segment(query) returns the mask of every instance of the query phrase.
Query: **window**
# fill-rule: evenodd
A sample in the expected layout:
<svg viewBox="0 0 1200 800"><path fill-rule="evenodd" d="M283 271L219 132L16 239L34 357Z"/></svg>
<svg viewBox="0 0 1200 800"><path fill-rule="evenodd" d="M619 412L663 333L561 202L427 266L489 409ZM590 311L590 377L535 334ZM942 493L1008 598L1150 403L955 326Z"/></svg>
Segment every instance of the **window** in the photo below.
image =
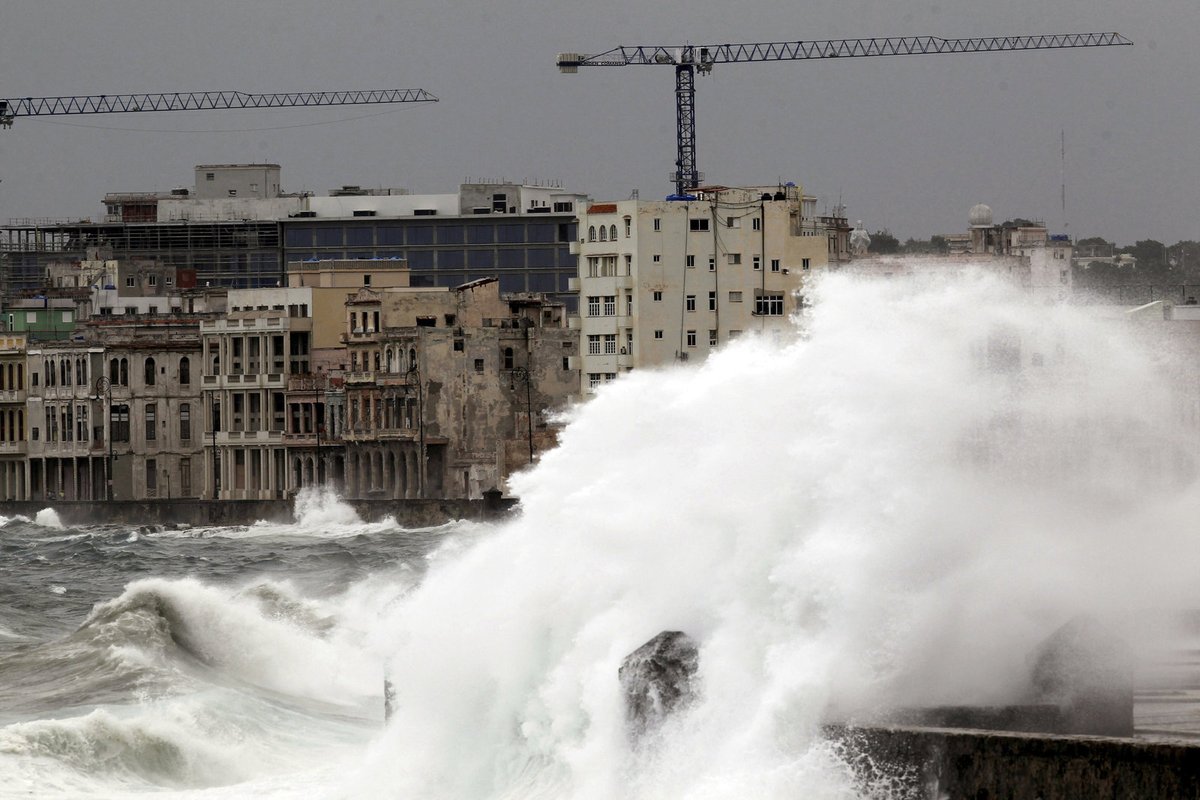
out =
<svg viewBox="0 0 1200 800"><path fill-rule="evenodd" d="M741 253L727 253L727 261L729 265L741 265Z"/></svg>
<svg viewBox="0 0 1200 800"><path fill-rule="evenodd" d="M191 478L191 461L190 457L184 457L180 459L180 491L182 495L187 496L192 495Z"/></svg>
<svg viewBox="0 0 1200 800"><path fill-rule="evenodd" d="M717 291L710 291L708 294L708 302L710 311L717 311Z"/></svg>
<svg viewBox="0 0 1200 800"><path fill-rule="evenodd" d="M510 370L514 368L514 353L513 348L507 346L504 350L503 357L504 369Z"/></svg>
<svg viewBox="0 0 1200 800"><path fill-rule="evenodd" d="M599 228L599 241L603 242L607 241L607 230L606 226L602 225Z"/></svg>
<svg viewBox="0 0 1200 800"><path fill-rule="evenodd" d="M155 385L156 376L155 369L155 360L152 358L146 358L144 362L144 379L145 385L150 386Z"/></svg>
<svg viewBox="0 0 1200 800"><path fill-rule="evenodd" d="M182 385L186 385L190 384L190 359L186 356L181 358L179 366L179 383Z"/></svg>
<svg viewBox="0 0 1200 800"><path fill-rule="evenodd" d="M653 338L657 340L661 340L664 338L664 334L663 330L654 330Z"/></svg>
<svg viewBox="0 0 1200 800"><path fill-rule="evenodd" d="M125 283L127 288L132 288L136 286L136 280L134 276L127 276Z"/></svg>
<svg viewBox="0 0 1200 800"><path fill-rule="evenodd" d="M695 255L686 255L686 267L691 268L695 267Z"/></svg>
<svg viewBox="0 0 1200 800"><path fill-rule="evenodd" d="M653 218L653 230L657 232L657 231L661 231L661 218Z"/></svg>
<svg viewBox="0 0 1200 800"><path fill-rule="evenodd" d="M686 307L686 311L690 312L694 312L696 309L696 295L687 295L685 299Z"/></svg>
<svg viewBox="0 0 1200 800"><path fill-rule="evenodd" d="M587 335L588 353L590 355L601 355L601 342L600 335Z"/></svg>
<svg viewBox="0 0 1200 800"><path fill-rule="evenodd" d="M631 217L624 217L624 234L627 239L631 236Z"/></svg>
<svg viewBox="0 0 1200 800"><path fill-rule="evenodd" d="M148 496L154 496L157 491L157 465L155 459L147 459L145 463L146 475L146 491Z"/></svg>
<svg viewBox="0 0 1200 800"><path fill-rule="evenodd" d="M729 291L729 302L742 302L742 291Z"/></svg>
<svg viewBox="0 0 1200 800"><path fill-rule="evenodd" d="M603 316L616 316L616 296L604 296L603 311Z"/></svg>
<svg viewBox="0 0 1200 800"><path fill-rule="evenodd" d="M69 311L62 311L61 316L62 322L67 323L73 322L72 321L73 312Z"/></svg>
<svg viewBox="0 0 1200 800"><path fill-rule="evenodd" d="M185 403L180 405L179 413L180 427L180 439L183 441L190 441L191 437L190 404Z"/></svg>
<svg viewBox="0 0 1200 800"><path fill-rule="evenodd" d="M156 404L151 403L145 406L145 437L147 441L152 441L156 439Z"/></svg>
<svg viewBox="0 0 1200 800"><path fill-rule="evenodd" d="M759 216L752 219L752 229L755 231L760 231L762 228L762 220Z"/></svg>
<svg viewBox="0 0 1200 800"><path fill-rule="evenodd" d="M802 258L802 270L810 270L810 258Z"/></svg>
<svg viewBox="0 0 1200 800"><path fill-rule="evenodd" d="M601 304L600 296L588 296L587 303L587 312L588 316L600 316Z"/></svg>
<svg viewBox="0 0 1200 800"><path fill-rule="evenodd" d="M615 224L610 225L609 232L610 236L609 237L611 241L617 241L617 228Z"/></svg>
<svg viewBox="0 0 1200 800"><path fill-rule="evenodd" d="M110 428L112 441L117 442L129 442L129 406L123 404L111 406L110 417Z"/></svg>
<svg viewBox="0 0 1200 800"><path fill-rule="evenodd" d="M714 347L718 346L718 331L714 329L709 329L709 346Z"/></svg>
<svg viewBox="0 0 1200 800"><path fill-rule="evenodd" d="M661 254L653 254L652 258L652 262L657 264L661 262Z"/></svg>
<svg viewBox="0 0 1200 800"><path fill-rule="evenodd" d="M752 267L755 272L761 270L761 257L758 255L754 255L752 258Z"/></svg>
<svg viewBox="0 0 1200 800"><path fill-rule="evenodd" d="M652 292L652 298L654 302L661 302L663 298L663 293L660 289Z"/></svg>
<svg viewBox="0 0 1200 800"><path fill-rule="evenodd" d="M780 272L780 259L771 259L771 272Z"/></svg>
<svg viewBox="0 0 1200 800"><path fill-rule="evenodd" d="M589 383L589 388L594 390L600 385L601 381L601 373L588 373Z"/></svg>
<svg viewBox="0 0 1200 800"><path fill-rule="evenodd" d="M689 219L689 229L694 232L709 231L709 219Z"/></svg>
<svg viewBox="0 0 1200 800"><path fill-rule="evenodd" d="M205 180L210 182L215 180L215 173L211 172L207 172L205 176Z"/></svg>
<svg viewBox="0 0 1200 800"><path fill-rule="evenodd" d="M695 347L697 342L697 336L695 330L688 330L686 333L686 343L688 347Z"/></svg>
<svg viewBox="0 0 1200 800"><path fill-rule="evenodd" d="M150 274L147 279L148 286L153 287L157 287L157 275Z"/></svg>
<svg viewBox="0 0 1200 800"><path fill-rule="evenodd" d="M480 358L476 358L474 361L474 366L475 372L480 373L484 372L484 359Z"/></svg>
<svg viewBox="0 0 1200 800"><path fill-rule="evenodd" d="M710 272L715 272L716 259L713 255L708 258L708 268Z"/></svg>
<svg viewBox="0 0 1200 800"><path fill-rule="evenodd" d="M607 355L615 355L617 351L617 338L616 334L606 334L604 337L604 353Z"/></svg>
<svg viewBox="0 0 1200 800"><path fill-rule="evenodd" d="M755 309L754 314L762 316L779 316L783 315L783 293L757 293L755 300Z"/></svg>

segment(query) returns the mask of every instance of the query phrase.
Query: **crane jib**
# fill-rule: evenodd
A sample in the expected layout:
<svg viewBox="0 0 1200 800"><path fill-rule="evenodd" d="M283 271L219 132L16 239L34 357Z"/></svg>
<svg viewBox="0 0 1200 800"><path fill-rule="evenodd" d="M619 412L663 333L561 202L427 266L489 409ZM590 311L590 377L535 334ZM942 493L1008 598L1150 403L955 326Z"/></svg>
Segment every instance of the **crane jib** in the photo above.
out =
<svg viewBox="0 0 1200 800"><path fill-rule="evenodd" d="M697 170L695 133L694 72L708 73L715 64L818 59L1039 50L1131 45L1132 41L1116 32L1045 34L1024 36L984 37L949 39L931 36L893 37L735 44L619 47L597 54L560 53L555 61L561 72L574 74L581 66L618 66L639 65L672 66L676 67L677 169L672 175L676 196L684 196L699 184L701 173Z"/></svg>
<svg viewBox="0 0 1200 800"><path fill-rule="evenodd" d="M249 93L238 91L220 91L153 94L132 94L14 98L0 99L0 123L9 125L15 117L57 115L234 109L251 108L281 108L421 102L437 102L438 98L423 89L383 89L379 90L346 90L298 93Z"/></svg>

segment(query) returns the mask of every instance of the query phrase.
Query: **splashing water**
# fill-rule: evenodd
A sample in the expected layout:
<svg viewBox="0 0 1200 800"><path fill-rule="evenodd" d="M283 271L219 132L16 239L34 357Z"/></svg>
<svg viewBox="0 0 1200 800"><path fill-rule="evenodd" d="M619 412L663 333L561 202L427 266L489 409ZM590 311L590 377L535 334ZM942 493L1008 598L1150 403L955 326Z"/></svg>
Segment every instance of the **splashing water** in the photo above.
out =
<svg viewBox="0 0 1200 800"><path fill-rule="evenodd" d="M857 795L849 770L819 735L819 723L896 704L1013 701L1034 643L1082 609L1117 619L1143 608L1193 606L1199 600L1189 554L1198 503L1194 485L1196 429L1179 427L1170 352L1146 348L1127 326L1101 321L1084 310L1030 305L1016 288L973 273L963 278L868 283L833 275L819 285L805 340L779 347L762 340L738 341L698 368L632 372L576 411L557 448L515 481L522 516L453 561L437 563L423 584L397 605L380 629L400 710L361 771L337 796L416 798L849 798ZM650 743L630 744L616 678L622 657L661 630L686 630L700 645L700 700Z"/></svg>
<svg viewBox="0 0 1200 800"><path fill-rule="evenodd" d="M57 529L65 528L59 516L55 510L51 508L46 508L39 511L35 516L34 523L40 526Z"/></svg>

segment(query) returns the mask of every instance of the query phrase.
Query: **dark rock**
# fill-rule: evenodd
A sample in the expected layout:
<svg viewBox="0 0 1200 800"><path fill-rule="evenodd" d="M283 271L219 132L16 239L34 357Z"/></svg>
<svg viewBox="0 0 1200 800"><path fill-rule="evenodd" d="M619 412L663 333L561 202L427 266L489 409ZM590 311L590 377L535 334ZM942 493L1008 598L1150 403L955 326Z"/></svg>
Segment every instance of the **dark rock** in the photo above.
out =
<svg viewBox="0 0 1200 800"><path fill-rule="evenodd" d="M1035 702L1056 704L1061 708L1065 733L1131 737L1133 733L1133 656L1128 644L1108 631L1095 618L1080 616L1067 623L1049 637L1035 650L1031 681Z"/></svg>
<svg viewBox="0 0 1200 800"><path fill-rule="evenodd" d="M626 703L626 714L631 730L637 735L659 726L667 716L684 707L695 697L693 682L698 666L698 649L696 643L683 632L664 630L625 658L619 670L619 677Z"/></svg>

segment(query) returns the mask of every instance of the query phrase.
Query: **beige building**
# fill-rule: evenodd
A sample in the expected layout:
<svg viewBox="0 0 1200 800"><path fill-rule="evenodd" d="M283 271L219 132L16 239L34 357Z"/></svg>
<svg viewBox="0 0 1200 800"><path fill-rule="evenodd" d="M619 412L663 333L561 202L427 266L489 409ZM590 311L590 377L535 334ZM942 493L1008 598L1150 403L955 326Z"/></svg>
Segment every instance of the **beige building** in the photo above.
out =
<svg viewBox="0 0 1200 800"><path fill-rule="evenodd" d="M362 289L346 303L345 335L351 367L346 375L345 490L347 497L415 498L422 497L479 498L487 489L502 488L509 475L553 444L556 436L545 420L545 412L565 405L577 390L579 378L574 365L578 349L576 333L565 326L564 307L536 295L501 296L496 279L483 279L452 289Z"/></svg>
<svg viewBox="0 0 1200 800"><path fill-rule="evenodd" d="M594 203L579 218L579 326L581 333L581 387L586 392L630 369L705 358L719 346L743 333L789 330L789 317L802 306L800 292L807 274L828 264L831 247L843 254L843 230L831 230L815 216L815 199L805 196L796 185L765 189L704 189L694 199L677 201Z"/></svg>
<svg viewBox="0 0 1200 800"><path fill-rule="evenodd" d="M113 443L112 488L114 500L202 497L203 442L200 323L197 317L95 317L84 334L104 363L102 374L92 376L91 396L107 405L108 431Z"/></svg>
<svg viewBox="0 0 1200 800"><path fill-rule="evenodd" d="M106 408L103 396L97 396L92 383L104 370L102 349L83 342L67 341L49 341L30 344L27 350L27 439L29 499L103 500L107 497L104 419ZM125 423L128 427L128 405L124 405ZM127 492L119 499L132 499L132 494Z"/></svg>
<svg viewBox="0 0 1200 800"><path fill-rule="evenodd" d="M27 407L26 360L26 339L22 334L0 334L0 500L29 500L26 412Z"/></svg>

